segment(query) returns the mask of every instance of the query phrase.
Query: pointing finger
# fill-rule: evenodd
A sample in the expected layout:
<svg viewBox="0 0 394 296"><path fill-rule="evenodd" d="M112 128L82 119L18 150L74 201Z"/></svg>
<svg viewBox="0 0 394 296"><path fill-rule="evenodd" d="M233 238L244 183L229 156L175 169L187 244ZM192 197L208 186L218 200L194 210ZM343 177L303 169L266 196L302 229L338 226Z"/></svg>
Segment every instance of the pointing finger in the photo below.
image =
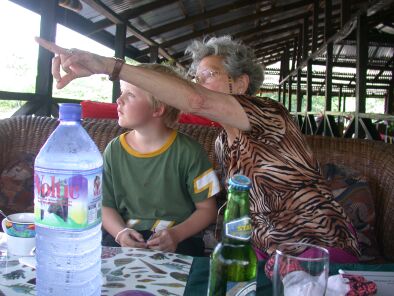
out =
<svg viewBox="0 0 394 296"><path fill-rule="evenodd" d="M53 76L56 81L59 81L61 79L60 70L60 62L61 64L60 57L58 56L54 56L52 60L52 67L51 71Z"/></svg>
<svg viewBox="0 0 394 296"><path fill-rule="evenodd" d="M67 54L68 50L64 48L59 46L52 42L50 42L44 39L39 37L35 37L35 41L41 46L53 53L58 54Z"/></svg>

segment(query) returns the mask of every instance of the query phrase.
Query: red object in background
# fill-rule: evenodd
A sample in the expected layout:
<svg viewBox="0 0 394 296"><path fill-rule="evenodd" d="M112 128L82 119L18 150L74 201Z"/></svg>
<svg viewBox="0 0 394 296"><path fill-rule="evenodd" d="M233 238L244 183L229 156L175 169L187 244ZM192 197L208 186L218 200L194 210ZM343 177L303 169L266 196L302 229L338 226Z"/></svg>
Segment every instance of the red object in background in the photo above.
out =
<svg viewBox="0 0 394 296"><path fill-rule="evenodd" d="M107 103L97 102L86 100L81 102L81 106L82 112L81 117L84 118L97 118L116 119L118 118L117 109L117 104L115 103Z"/></svg>
<svg viewBox="0 0 394 296"><path fill-rule="evenodd" d="M117 103L109 103L97 102L86 100L81 102L82 114L82 118L97 118L116 119L118 118L117 109ZM189 114L184 114L182 113L179 118L179 123L184 123L220 127L220 124L200 116Z"/></svg>
<svg viewBox="0 0 394 296"><path fill-rule="evenodd" d="M189 114L182 113L179 118L178 122L181 123L185 123L201 125L205 125L218 127L222 126L220 124L216 122L200 116Z"/></svg>

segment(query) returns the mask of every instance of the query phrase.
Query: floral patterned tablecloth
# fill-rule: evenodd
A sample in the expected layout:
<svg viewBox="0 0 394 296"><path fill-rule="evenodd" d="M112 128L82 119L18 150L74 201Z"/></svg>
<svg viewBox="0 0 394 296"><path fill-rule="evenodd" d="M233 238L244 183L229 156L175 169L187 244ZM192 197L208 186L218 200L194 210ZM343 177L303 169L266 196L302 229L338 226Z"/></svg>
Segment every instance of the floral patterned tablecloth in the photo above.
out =
<svg viewBox="0 0 394 296"><path fill-rule="evenodd" d="M171 253L167 253L146 249L103 247L102 254L102 272L103 280L101 292L102 296L108 296L112 295L119 296L181 295L183 295L190 269L193 261L193 257ZM9 254L5 257L0 257L0 296L5 295L9 296L16 295L35 295L35 269L20 262L18 257ZM0 239L0 249L2 245Z"/></svg>

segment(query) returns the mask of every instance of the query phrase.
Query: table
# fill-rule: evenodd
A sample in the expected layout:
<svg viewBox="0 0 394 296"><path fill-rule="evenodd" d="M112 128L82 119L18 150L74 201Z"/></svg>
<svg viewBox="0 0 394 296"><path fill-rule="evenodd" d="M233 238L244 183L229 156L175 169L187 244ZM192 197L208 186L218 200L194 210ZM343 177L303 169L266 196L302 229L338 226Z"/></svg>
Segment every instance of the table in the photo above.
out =
<svg viewBox="0 0 394 296"><path fill-rule="evenodd" d="M184 295L199 296L206 295L209 272L209 257L196 257L192 259L191 257L168 253L147 250L128 248L113 248L103 247L103 259L102 270L104 281L102 291L102 295L120 295L121 292L128 289L128 285L134 281L133 285L140 289L144 289L151 292L151 295L177 295L177 288L184 289ZM4 262L0 261L0 277L4 277L6 273L10 283L19 284L13 287L0 281L0 296L2 291L6 295L35 295L34 287L35 281L35 273L34 269L19 263L18 258L10 258L7 263L9 272L4 273ZM157 286L153 292L151 287L155 287L154 281L147 282L143 279L161 279L156 277L151 278L144 276L133 279L129 273L125 275L123 267L132 268L132 262L137 258L147 258L154 259L157 263L151 263L156 267L176 277L171 277L172 281L174 287L164 286ZM390 271L394 271L394 264L381 264L377 265L359 264L330 264L330 275L337 274L339 268L347 270ZM258 268L257 291L257 295L272 295L272 290L271 283L266 277L263 271L264 262L259 262ZM145 267L144 272L146 275L152 267L146 268L145 262L143 266L135 266L136 275L141 274L142 267ZM168 265L170 261L175 262L177 266ZM189 276L185 278L185 275L190 268ZM143 280L138 283L134 283L139 279ZM142 288L144 285L149 287ZM122 283L126 285L122 287Z"/></svg>
<svg viewBox="0 0 394 296"><path fill-rule="evenodd" d="M103 282L101 290L101 296L120 295L125 296L132 291L144 291L144 296L157 295L183 295L192 263L193 257L172 253L168 253L147 249L108 247L103 247L101 269ZM28 261L34 262L33 257L27 257L19 258L10 254L6 260L0 261L0 295L14 296L21 295L35 295L35 279L36 281L35 269L22 263Z"/></svg>
<svg viewBox="0 0 394 296"><path fill-rule="evenodd" d="M206 295L208 278L209 270L209 258L203 258L194 258L193 263L185 291L184 295L191 296L197 296ZM394 271L394 264L379 264L375 265L369 264L330 264L330 275L338 274L338 269L349 270L379 271ZM258 265L257 286L257 295L266 296L272 295L272 286L270 280L265 276L264 269L265 261L260 261Z"/></svg>

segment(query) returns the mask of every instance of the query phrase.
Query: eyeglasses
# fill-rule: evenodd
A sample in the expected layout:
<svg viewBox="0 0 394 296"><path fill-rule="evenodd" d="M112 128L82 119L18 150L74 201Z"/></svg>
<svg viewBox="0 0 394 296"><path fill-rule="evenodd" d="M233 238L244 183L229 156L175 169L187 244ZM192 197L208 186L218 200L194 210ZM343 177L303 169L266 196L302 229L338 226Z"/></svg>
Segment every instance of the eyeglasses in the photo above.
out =
<svg viewBox="0 0 394 296"><path fill-rule="evenodd" d="M202 84L208 81L208 82L213 78L218 76L222 74L221 72L207 69L200 72L200 73L195 75L193 78L196 83L201 84Z"/></svg>

